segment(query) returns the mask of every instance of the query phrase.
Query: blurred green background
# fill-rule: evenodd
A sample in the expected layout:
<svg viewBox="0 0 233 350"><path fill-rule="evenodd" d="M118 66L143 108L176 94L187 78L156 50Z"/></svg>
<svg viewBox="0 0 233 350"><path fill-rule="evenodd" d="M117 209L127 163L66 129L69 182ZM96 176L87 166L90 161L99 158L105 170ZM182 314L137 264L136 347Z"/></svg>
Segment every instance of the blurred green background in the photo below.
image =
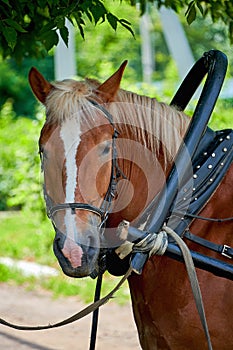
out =
<svg viewBox="0 0 233 350"><path fill-rule="evenodd" d="M73 280L66 277L61 273L52 250L53 230L45 215L44 204L42 196L42 178L37 144L44 117L43 107L36 101L29 87L27 76L30 69L33 65L43 73L48 80L54 80L54 54L53 49L46 58L39 60L27 58L19 66L12 60L0 60L1 73L0 78L0 242L0 257L9 257L14 259L35 262L53 267L58 270L58 276L38 278L25 276L15 269L0 264L0 281L23 284L29 288L35 288L39 286L52 290L56 295L63 294L80 294L87 302L92 296L86 291L93 287L94 281L89 279L81 280ZM156 63L156 69L153 74L153 84L142 83L141 52L141 39L139 33L139 15L137 10L122 4L119 9L115 8L115 13L119 12L126 19L130 10L130 18L135 34L135 38L126 30L119 28L116 33L105 23L99 24L95 27L91 24L87 25L84 41L78 32L75 37L78 78L91 77L102 81L112 74L126 58L129 62L122 83L122 88L158 98L158 100L169 103L177 88L180 83L176 66L168 51L159 19L156 10L151 13L151 33L154 50L154 59ZM192 26L188 26L182 16L181 20L195 59L200 58L204 52L214 48L222 51L228 56L229 66L226 80L232 78L233 68L233 54L223 25L206 21L197 20ZM219 99L209 125L215 129L232 128L233 97ZM121 302L128 300L129 296L127 288L122 288L117 299ZM115 282L115 277L107 276L108 284L108 290ZM193 105L187 113L192 114Z"/></svg>

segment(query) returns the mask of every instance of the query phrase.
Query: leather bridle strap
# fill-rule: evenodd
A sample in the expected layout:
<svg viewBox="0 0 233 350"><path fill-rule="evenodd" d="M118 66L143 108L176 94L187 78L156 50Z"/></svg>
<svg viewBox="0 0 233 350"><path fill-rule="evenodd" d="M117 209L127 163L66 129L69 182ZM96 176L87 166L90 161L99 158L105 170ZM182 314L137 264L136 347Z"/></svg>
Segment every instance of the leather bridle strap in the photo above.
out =
<svg viewBox="0 0 233 350"><path fill-rule="evenodd" d="M52 207L48 209L47 214L50 219L52 219L54 215L57 211L67 209L71 209L72 214L75 214L75 209L78 209L90 211L98 215L102 218L104 218L104 214L106 213L99 208L89 204L83 203L65 203L63 204L59 204Z"/></svg>

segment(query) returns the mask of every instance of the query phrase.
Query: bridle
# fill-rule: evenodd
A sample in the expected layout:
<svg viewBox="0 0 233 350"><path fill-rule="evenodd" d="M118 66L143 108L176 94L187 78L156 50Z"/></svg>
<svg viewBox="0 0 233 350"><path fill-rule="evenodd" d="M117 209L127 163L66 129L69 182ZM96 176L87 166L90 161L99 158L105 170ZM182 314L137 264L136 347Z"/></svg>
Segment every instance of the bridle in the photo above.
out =
<svg viewBox="0 0 233 350"><path fill-rule="evenodd" d="M105 228L106 222L112 207L113 201L116 195L116 191L117 183L120 177L126 178L125 176L118 166L117 155L116 140L119 134L113 122L113 117L104 107L93 100L88 100L92 105L102 111L105 117L112 126L113 127L112 144L112 154L111 175L109 184L108 189L106 193L100 208L90 204L86 203L72 202L74 203L66 203L54 204L53 200L48 194L44 185L44 196L46 204L47 211L47 215L52 222L55 227L56 227L54 216L58 211L66 209L71 209L71 213L75 215L75 210L85 210L93 213L97 215L101 218L101 222L98 227L100 230Z"/></svg>

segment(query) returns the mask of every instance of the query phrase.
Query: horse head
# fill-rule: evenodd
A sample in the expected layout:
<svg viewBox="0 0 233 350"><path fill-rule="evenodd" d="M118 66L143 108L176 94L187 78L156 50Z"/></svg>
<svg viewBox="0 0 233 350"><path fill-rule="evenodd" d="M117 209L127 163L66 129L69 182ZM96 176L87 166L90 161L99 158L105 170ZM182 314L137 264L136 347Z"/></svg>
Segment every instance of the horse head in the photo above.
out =
<svg viewBox="0 0 233 350"><path fill-rule="evenodd" d="M117 136L117 132L112 121L111 116L99 103L106 104L113 100L119 88L121 79L127 62L124 62L118 70L102 84L92 80L81 82L69 80L51 84L33 67L29 74L29 82L34 93L39 100L46 108L46 120L41 132L39 143L39 147L44 175L44 195L48 214L53 224L56 233L54 241L54 252L65 274L74 277L82 277L90 275L98 269L98 260L100 252L104 245L103 241L102 228L107 217L114 190L113 176L116 170L113 164L114 156L116 149L114 141Z"/></svg>

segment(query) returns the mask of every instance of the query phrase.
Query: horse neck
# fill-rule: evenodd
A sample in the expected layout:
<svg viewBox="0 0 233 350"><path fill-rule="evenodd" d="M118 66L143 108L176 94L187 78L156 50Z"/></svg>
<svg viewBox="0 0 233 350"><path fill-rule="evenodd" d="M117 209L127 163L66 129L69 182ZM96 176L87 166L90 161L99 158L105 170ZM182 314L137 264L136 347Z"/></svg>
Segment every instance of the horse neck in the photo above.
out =
<svg viewBox="0 0 233 350"><path fill-rule="evenodd" d="M118 160L119 166L126 178L119 181L118 188L118 197L116 201L116 214L112 216L117 220L125 219L130 221L135 220L161 188L165 180L181 142L189 121L188 117L167 105L160 103L155 99L150 98L123 91L120 95L120 101L111 104L110 111L114 118L114 122L120 134L117 144L118 152Z"/></svg>

